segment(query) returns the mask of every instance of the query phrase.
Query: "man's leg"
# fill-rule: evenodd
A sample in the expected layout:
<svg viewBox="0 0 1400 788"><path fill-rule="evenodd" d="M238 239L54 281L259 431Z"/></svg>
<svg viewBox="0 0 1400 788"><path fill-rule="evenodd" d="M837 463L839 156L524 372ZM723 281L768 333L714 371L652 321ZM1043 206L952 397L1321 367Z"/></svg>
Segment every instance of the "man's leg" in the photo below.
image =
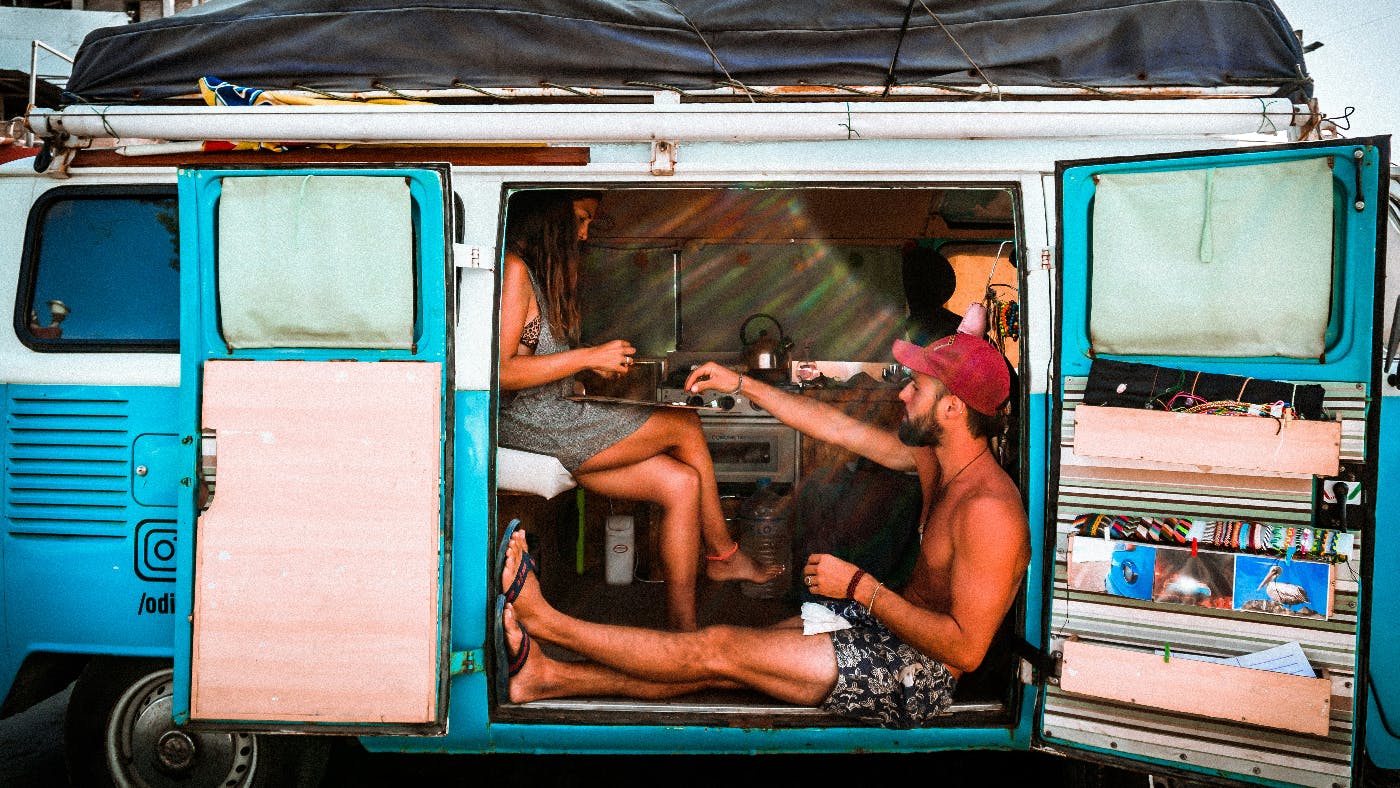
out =
<svg viewBox="0 0 1400 788"><path fill-rule="evenodd" d="M727 682L653 682L636 678L594 662L569 662L552 659L533 643L528 658L518 673L511 678L509 688L510 702L517 703L556 697L620 696L653 700L664 699L704 689L735 686ZM518 655L525 637L514 615L513 605L507 605L503 616L508 647L512 656Z"/></svg>
<svg viewBox="0 0 1400 788"><path fill-rule="evenodd" d="M814 706L827 696L837 677L834 649L828 635L804 636L798 627L775 627L762 629L716 626L693 632L664 632L648 629L599 624L569 617L551 607L542 595L536 578L531 574L513 605L515 618L536 639L559 644L595 662L642 681L636 693L655 692L656 684L681 684L695 688L717 686L745 686L792 703ZM509 584L525 550L524 530L516 530L508 548L502 581ZM610 687L609 691L632 696L626 687Z"/></svg>

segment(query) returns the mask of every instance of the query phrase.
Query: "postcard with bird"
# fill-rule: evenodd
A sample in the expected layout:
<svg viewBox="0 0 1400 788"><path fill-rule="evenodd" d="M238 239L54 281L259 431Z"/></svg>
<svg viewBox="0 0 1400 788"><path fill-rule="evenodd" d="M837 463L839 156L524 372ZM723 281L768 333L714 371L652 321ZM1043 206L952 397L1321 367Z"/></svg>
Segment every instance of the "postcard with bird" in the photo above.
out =
<svg viewBox="0 0 1400 788"><path fill-rule="evenodd" d="M1238 610L1271 613L1324 619L1330 616L1332 604L1332 582L1333 566L1328 563L1242 555L1236 557L1234 607Z"/></svg>

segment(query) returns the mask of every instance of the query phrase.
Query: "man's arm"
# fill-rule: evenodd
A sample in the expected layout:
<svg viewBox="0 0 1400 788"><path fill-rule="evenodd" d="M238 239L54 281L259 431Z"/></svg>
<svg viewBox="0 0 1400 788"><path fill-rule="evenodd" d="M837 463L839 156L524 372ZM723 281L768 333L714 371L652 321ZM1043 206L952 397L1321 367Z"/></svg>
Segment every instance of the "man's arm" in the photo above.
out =
<svg viewBox="0 0 1400 788"><path fill-rule="evenodd" d="M742 393L781 422L810 437L839 446L891 469L903 471L917 470L912 449L901 442L895 433L852 417L830 404L782 390L744 375L742 379ZM692 393L710 390L726 393L733 392L739 385L739 374L714 362L707 362L691 372L684 387Z"/></svg>
<svg viewBox="0 0 1400 788"><path fill-rule="evenodd" d="M951 568L949 609L945 614L914 605L890 589L879 588L873 613L892 632L917 650L965 673L979 666L1021 587L1030 557L1028 526L1019 503L992 496L978 497L967 504L955 523L954 554ZM859 584L854 598L867 607L879 581L866 575Z"/></svg>

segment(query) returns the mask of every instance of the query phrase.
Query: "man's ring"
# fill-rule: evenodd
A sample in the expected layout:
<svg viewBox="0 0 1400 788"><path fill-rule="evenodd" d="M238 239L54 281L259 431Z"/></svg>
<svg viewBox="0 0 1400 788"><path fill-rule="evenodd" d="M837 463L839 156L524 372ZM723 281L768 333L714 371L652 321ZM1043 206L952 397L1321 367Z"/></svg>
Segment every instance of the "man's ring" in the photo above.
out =
<svg viewBox="0 0 1400 788"><path fill-rule="evenodd" d="M810 575L804 577L804 581L806 586L811 587L813 584L814 577Z"/></svg>
<svg viewBox="0 0 1400 788"><path fill-rule="evenodd" d="M622 362L623 366L630 366L632 363L632 358L629 356L624 356L623 360Z"/></svg>

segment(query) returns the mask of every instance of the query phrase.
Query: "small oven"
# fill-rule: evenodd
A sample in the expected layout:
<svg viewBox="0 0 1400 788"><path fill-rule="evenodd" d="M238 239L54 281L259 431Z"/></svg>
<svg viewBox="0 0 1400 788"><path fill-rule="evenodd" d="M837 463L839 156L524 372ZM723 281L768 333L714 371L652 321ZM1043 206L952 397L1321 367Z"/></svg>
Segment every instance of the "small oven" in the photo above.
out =
<svg viewBox="0 0 1400 788"><path fill-rule="evenodd" d="M799 438L798 433L743 397L707 393L712 399L701 400L681 389L660 389L660 401L715 405L717 410L700 411L700 421L714 463L717 481L721 484L745 483L750 484L766 477L776 484L794 484L799 476Z"/></svg>
<svg viewBox="0 0 1400 788"><path fill-rule="evenodd" d="M716 476L718 483L753 482L766 477L777 483L793 484L797 478L798 443L795 430L777 421L714 416L700 420L715 467Z"/></svg>

